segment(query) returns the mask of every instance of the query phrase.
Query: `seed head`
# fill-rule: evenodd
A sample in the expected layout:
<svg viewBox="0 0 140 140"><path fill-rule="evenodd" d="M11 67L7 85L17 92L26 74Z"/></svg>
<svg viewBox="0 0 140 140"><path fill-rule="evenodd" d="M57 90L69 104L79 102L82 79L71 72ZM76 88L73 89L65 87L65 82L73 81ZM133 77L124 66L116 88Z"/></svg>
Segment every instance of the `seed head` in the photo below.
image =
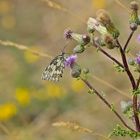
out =
<svg viewBox="0 0 140 140"><path fill-rule="evenodd" d="M136 1L132 1L130 4L130 8L133 10L137 11L139 8L138 3Z"/></svg>

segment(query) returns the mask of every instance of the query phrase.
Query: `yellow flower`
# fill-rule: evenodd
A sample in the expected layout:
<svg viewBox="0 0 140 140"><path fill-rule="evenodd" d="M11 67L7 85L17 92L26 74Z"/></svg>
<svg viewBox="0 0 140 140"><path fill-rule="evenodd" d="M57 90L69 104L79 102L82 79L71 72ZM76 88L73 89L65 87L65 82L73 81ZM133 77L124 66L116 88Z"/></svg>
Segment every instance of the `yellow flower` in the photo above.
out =
<svg viewBox="0 0 140 140"><path fill-rule="evenodd" d="M12 103L6 103L1 105L0 106L0 121L6 121L13 117L15 114L16 116L17 110L16 106Z"/></svg>
<svg viewBox="0 0 140 140"><path fill-rule="evenodd" d="M47 97L50 98L60 98L64 96L65 96L65 91L63 87L61 87L58 85L52 83L51 85L51 83L47 85L47 90L46 88L47 92Z"/></svg>
<svg viewBox="0 0 140 140"><path fill-rule="evenodd" d="M11 16L10 15L2 17L1 22L1 23L3 27L3 28L7 29L11 29L15 27L16 23L16 20L14 16Z"/></svg>
<svg viewBox="0 0 140 140"><path fill-rule="evenodd" d="M30 103L30 99L29 92L27 89L18 88L17 90L16 88L16 99L20 105L25 106L29 104Z"/></svg>
<svg viewBox="0 0 140 140"><path fill-rule="evenodd" d="M29 63L33 63L37 61L38 61L39 57L40 56L36 55L29 51L25 51L24 54L25 60ZM33 47L29 49L37 50L37 48Z"/></svg>
<svg viewBox="0 0 140 140"><path fill-rule="evenodd" d="M12 6L9 1L5 0L1 0L0 3L0 14L7 14L9 11L10 13L10 11L12 7Z"/></svg>
<svg viewBox="0 0 140 140"><path fill-rule="evenodd" d="M93 7L98 9L105 8L106 4L106 0L92 0L93 6Z"/></svg>
<svg viewBox="0 0 140 140"><path fill-rule="evenodd" d="M73 79L71 83L72 89L73 91L78 93L82 91L83 91L83 90L85 86L83 82L81 80Z"/></svg>

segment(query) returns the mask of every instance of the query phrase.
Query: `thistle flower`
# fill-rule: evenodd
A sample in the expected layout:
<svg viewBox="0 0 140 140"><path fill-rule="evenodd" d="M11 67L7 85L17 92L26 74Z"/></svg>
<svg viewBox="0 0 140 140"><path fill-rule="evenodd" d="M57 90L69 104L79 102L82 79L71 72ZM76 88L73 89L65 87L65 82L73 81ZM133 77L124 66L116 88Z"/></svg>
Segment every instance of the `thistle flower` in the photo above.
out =
<svg viewBox="0 0 140 140"><path fill-rule="evenodd" d="M131 14L130 15L130 19L129 20L130 24L135 23L138 25L140 25L140 21L138 15L138 8L139 10L138 3L136 1L132 1L130 4Z"/></svg>
<svg viewBox="0 0 140 140"><path fill-rule="evenodd" d="M90 41L90 37L89 36L85 34L81 34L75 33L69 29L66 29L64 32L64 37L67 39L72 39L76 40L79 44L83 45L87 45Z"/></svg>
<svg viewBox="0 0 140 140"><path fill-rule="evenodd" d="M65 62L65 66L69 67L73 68L72 67L75 62L77 58L77 55L73 55L69 56L68 58L66 58Z"/></svg>
<svg viewBox="0 0 140 140"><path fill-rule="evenodd" d="M79 44L83 45L87 45L90 41L90 37L88 35L82 34L72 33L71 35L73 39L77 41Z"/></svg>
<svg viewBox="0 0 140 140"><path fill-rule="evenodd" d="M80 45L78 45L73 49L73 53L80 53L84 52L85 48L84 45L78 44Z"/></svg>
<svg viewBox="0 0 140 140"><path fill-rule="evenodd" d="M119 31L115 26L111 20L111 18L110 18L108 13L104 10L102 9L103 10L99 10L97 13L97 19L96 17L97 21L98 21L103 24L104 28L105 26L107 30L113 37L113 38L117 38L120 34Z"/></svg>
<svg viewBox="0 0 140 140"><path fill-rule="evenodd" d="M80 66L76 63L74 63L72 69L71 68L72 72L71 70L71 76L74 78L78 78L81 74L81 70Z"/></svg>
<svg viewBox="0 0 140 140"><path fill-rule="evenodd" d="M106 28L99 23L95 18L92 18L90 17L87 22L88 30L94 30L98 31L101 35L104 35L108 33Z"/></svg>
<svg viewBox="0 0 140 140"><path fill-rule="evenodd" d="M140 55L136 57L136 62L139 66L140 65Z"/></svg>
<svg viewBox="0 0 140 140"><path fill-rule="evenodd" d="M81 73L81 69L79 65L76 63L77 55L72 55L68 57L65 61L65 66L72 68L71 69L71 76L74 78L78 78L79 77Z"/></svg>
<svg viewBox="0 0 140 140"><path fill-rule="evenodd" d="M95 37L94 38L95 45L96 44L100 46L105 46L106 45L103 39L104 38L98 37L97 36Z"/></svg>
<svg viewBox="0 0 140 140"><path fill-rule="evenodd" d="M140 33L137 37L137 40L140 44Z"/></svg>
<svg viewBox="0 0 140 140"><path fill-rule="evenodd" d="M104 36L103 35L104 39L103 39L105 43L107 48L109 49L113 49L113 48L117 47L117 44L113 37L111 35L108 34Z"/></svg>
<svg viewBox="0 0 140 140"><path fill-rule="evenodd" d="M64 32L64 38L67 39L71 39L72 38L71 34L73 33L70 29L66 29Z"/></svg>
<svg viewBox="0 0 140 140"><path fill-rule="evenodd" d="M111 19L108 13L106 13L108 12L103 9L99 9L101 10L98 10L96 14L97 18L96 17L97 21L101 22L105 27L106 25L111 23Z"/></svg>
<svg viewBox="0 0 140 140"><path fill-rule="evenodd" d="M136 67L136 71L140 72L140 53L138 53L136 58L135 59Z"/></svg>
<svg viewBox="0 0 140 140"><path fill-rule="evenodd" d="M137 30L137 26L139 26L135 23L131 23L130 25L130 29L133 31Z"/></svg>

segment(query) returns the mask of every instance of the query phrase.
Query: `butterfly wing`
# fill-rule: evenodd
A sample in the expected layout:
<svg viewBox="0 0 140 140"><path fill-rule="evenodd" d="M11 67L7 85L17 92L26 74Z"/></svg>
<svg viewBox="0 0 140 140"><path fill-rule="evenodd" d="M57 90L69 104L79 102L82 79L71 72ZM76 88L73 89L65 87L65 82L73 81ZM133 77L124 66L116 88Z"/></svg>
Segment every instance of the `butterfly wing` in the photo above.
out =
<svg viewBox="0 0 140 140"><path fill-rule="evenodd" d="M63 53L62 55L61 53L61 55L56 56L51 62L48 67L47 66L42 75L42 79L45 80L55 81L59 81L59 78L62 77L62 76L65 66L64 62L66 58Z"/></svg>

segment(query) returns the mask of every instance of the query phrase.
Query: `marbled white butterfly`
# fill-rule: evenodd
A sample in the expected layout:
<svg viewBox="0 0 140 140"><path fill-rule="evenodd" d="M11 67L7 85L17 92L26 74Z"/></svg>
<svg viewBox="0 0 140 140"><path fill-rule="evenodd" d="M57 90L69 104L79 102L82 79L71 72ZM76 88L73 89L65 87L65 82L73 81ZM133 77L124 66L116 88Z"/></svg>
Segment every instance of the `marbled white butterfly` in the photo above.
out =
<svg viewBox="0 0 140 140"><path fill-rule="evenodd" d="M42 74L42 80L59 81L59 78L62 77L63 72L65 67L65 64L64 64L67 57L66 56L64 52L61 52L63 53L59 55L54 58L48 66L48 68L47 66Z"/></svg>

